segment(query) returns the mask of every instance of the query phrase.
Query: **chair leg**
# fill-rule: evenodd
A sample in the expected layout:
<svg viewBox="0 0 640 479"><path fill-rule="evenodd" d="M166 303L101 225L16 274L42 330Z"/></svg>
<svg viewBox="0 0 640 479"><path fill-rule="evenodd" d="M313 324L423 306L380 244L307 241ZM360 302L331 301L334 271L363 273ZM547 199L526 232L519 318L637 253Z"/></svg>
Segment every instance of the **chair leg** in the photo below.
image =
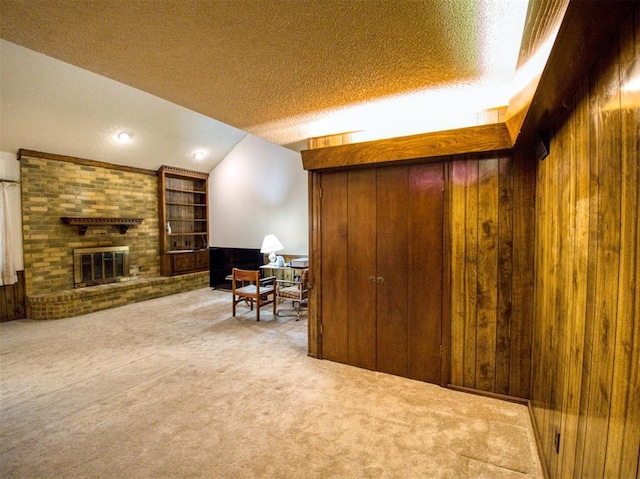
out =
<svg viewBox="0 0 640 479"><path fill-rule="evenodd" d="M235 317L236 315L236 304L235 294L232 298L232 316Z"/></svg>
<svg viewBox="0 0 640 479"><path fill-rule="evenodd" d="M273 315L276 316L277 316L277 305L278 299L275 295L275 293L274 292L273 301Z"/></svg>

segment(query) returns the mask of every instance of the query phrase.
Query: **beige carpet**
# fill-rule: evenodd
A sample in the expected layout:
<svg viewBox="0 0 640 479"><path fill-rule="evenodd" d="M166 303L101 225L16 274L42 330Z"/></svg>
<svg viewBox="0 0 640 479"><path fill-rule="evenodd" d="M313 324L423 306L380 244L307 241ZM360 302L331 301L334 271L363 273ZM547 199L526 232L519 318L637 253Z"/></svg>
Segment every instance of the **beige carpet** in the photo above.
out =
<svg viewBox="0 0 640 479"><path fill-rule="evenodd" d="M306 354L306 316L297 323L294 317L273 317L265 306L260 324L243 308L241 317L231 318L230 294L207 288L78 317L46 322L23 320L0 324L1 382L0 478L73 478L77 477L182 478L542 478L526 407L449 390L432 385L310 358Z"/></svg>

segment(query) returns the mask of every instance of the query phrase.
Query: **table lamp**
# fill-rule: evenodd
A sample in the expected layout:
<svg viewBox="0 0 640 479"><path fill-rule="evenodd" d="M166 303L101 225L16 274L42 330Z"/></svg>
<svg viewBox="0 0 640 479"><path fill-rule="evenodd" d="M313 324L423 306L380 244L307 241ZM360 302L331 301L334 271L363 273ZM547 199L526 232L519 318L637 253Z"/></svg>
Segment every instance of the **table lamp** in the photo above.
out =
<svg viewBox="0 0 640 479"><path fill-rule="evenodd" d="M274 234L269 234L265 236L260 252L269 254L268 258L271 265L276 264L277 258L275 252L283 249L283 246Z"/></svg>

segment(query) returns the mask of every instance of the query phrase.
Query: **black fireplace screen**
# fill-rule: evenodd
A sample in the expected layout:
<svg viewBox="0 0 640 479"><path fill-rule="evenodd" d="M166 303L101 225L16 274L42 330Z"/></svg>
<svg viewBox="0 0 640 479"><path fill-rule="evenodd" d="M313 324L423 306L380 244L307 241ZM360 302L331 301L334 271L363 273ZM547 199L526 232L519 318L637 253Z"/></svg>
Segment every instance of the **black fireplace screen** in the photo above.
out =
<svg viewBox="0 0 640 479"><path fill-rule="evenodd" d="M119 246L115 247L103 247L74 249L74 287L81 287L111 282L119 281L123 278L129 276L129 246Z"/></svg>

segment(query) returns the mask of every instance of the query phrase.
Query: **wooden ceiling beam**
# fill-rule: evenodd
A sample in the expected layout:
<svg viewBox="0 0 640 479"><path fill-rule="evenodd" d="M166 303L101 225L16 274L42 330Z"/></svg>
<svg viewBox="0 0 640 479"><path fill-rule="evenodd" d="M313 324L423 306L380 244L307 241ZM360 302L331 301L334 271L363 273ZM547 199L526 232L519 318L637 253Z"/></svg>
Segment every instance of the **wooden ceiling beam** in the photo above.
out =
<svg viewBox="0 0 640 479"><path fill-rule="evenodd" d="M303 167L307 170L315 170L372 164L376 164L470 153L478 153L510 149L512 145L508 132L504 123L485 125L386 139L307 150L302 152Z"/></svg>

